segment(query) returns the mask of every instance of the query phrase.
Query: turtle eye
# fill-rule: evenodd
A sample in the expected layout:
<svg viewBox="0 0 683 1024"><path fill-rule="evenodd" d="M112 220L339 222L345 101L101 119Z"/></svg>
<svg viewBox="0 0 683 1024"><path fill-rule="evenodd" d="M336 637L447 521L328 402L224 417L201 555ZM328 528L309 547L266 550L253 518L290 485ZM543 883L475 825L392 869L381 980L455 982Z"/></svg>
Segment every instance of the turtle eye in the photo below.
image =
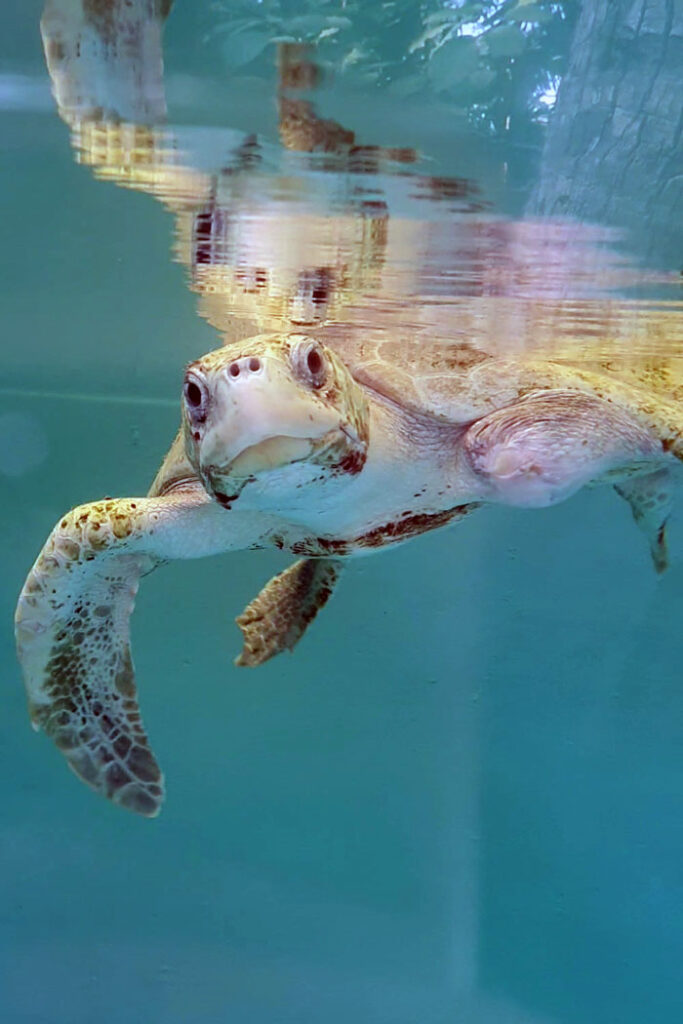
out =
<svg viewBox="0 0 683 1024"><path fill-rule="evenodd" d="M323 360L321 354L317 349L313 348L308 353L306 359L307 367L312 377L318 377L323 367Z"/></svg>
<svg viewBox="0 0 683 1024"><path fill-rule="evenodd" d="M324 385L327 375L327 361L322 348L317 342L310 340L298 343L292 353L292 364L297 375L312 387L318 389Z"/></svg>
<svg viewBox="0 0 683 1024"><path fill-rule="evenodd" d="M203 381L193 374L188 376L185 381L184 388L184 397L187 410L191 419L196 422L203 422L206 417L207 393L206 386Z"/></svg>

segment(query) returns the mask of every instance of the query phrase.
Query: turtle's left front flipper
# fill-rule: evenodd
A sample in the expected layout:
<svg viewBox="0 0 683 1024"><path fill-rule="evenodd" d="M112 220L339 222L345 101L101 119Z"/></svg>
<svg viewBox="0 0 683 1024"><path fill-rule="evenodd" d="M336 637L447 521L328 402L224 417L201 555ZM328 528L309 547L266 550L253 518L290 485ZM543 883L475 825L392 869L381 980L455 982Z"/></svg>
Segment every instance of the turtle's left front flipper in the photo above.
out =
<svg viewBox="0 0 683 1024"><path fill-rule="evenodd" d="M256 667L284 650L292 650L310 624L329 599L338 580L342 564L339 559L325 558L310 558L299 560L283 572L272 578L236 620L243 635L243 650L234 663L239 666Z"/></svg>
<svg viewBox="0 0 683 1024"><path fill-rule="evenodd" d="M129 641L129 622L140 577L168 557L178 557L184 529L210 503L204 491L198 488L163 498L105 500L77 507L61 519L54 529L32 569L21 592L15 616L17 648L27 690L31 720L36 729L42 728L53 740L77 775L95 790L128 809L149 817L158 814L163 797L163 778L141 722Z"/></svg>
<svg viewBox="0 0 683 1024"><path fill-rule="evenodd" d="M494 501L529 507L551 505L568 497L584 485L596 481L614 480L616 490L630 505L635 521L647 536L655 569L661 573L667 566L665 528L672 502L670 469L662 463L668 448L681 456L670 436L674 431L664 416L647 419L621 404L612 403L598 396L569 390L549 390L529 395L484 417L472 425L464 436L464 450L471 467Z"/></svg>
<svg viewBox="0 0 683 1024"><path fill-rule="evenodd" d="M588 393L566 389L547 390L530 394L481 418L472 424L463 437L463 449L484 499L522 507L546 507L568 498L586 484L606 480L625 479L630 474L649 472L662 464L666 451L655 422L650 425L625 406Z"/></svg>

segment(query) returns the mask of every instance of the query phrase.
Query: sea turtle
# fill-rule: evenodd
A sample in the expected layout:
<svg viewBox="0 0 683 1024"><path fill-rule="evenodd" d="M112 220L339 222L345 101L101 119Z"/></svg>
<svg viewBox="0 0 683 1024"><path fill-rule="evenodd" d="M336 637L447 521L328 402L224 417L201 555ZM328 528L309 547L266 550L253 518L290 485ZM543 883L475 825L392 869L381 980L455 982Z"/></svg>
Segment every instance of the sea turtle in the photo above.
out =
<svg viewBox="0 0 683 1024"><path fill-rule="evenodd" d="M269 583L238 619L245 640L238 664L255 665L294 645L332 592L344 560L453 522L487 501L536 506L560 500L593 479L612 481L648 535L656 568L666 565L664 526L670 506L669 462L683 450L683 367L661 353L675 351L671 315L584 292L600 284L604 252L585 248L586 226L516 222L477 216L467 182L404 173L392 181L392 196L402 183L411 201L462 200L464 215L397 218L369 181L348 190L353 199L330 217L329 174L279 175L274 185L256 170L260 144L248 135L225 167L214 168L198 137L160 127L164 114L160 25L144 3L104 5L118 16L101 20L90 3L52 1L43 20L46 56L60 113L72 129L77 157L99 176L156 195L176 216L176 256L189 267L191 287L200 294L200 310L229 343L189 366L184 385L181 429L146 498L108 499L74 509L59 521L27 579L17 610L17 639L33 723L53 737L77 775L120 805L152 817L163 798L162 778L140 720L130 652L128 622L140 576L167 560L270 545L292 552L299 560ZM286 94L306 83L306 66L279 61L280 139L288 149L340 151L348 170L359 155L349 132ZM380 156L410 162L412 152L359 147L372 168ZM582 263L594 251L602 253L599 263ZM210 152L229 149L222 135ZM168 4L153 5L162 21Z"/></svg>
<svg viewBox="0 0 683 1024"><path fill-rule="evenodd" d="M106 499L72 509L55 526L25 583L16 612L16 635L33 725L47 731L82 780L120 805L149 817L159 813L164 783L140 719L129 642L129 619L140 577L166 560L198 557L236 549L277 547L298 557L288 569L271 580L237 620L245 639L238 664L253 666L294 645L331 594L345 560L455 522L487 501L534 508L560 502L589 482L610 482L630 502L635 518L648 535L656 568L666 566L664 529L670 506L669 464L683 457L680 369L672 360L620 366L614 358L594 366L532 357L505 358L464 343L447 346L384 342L330 346L304 334L265 334L229 344L189 364L184 377L180 430L146 498Z"/></svg>

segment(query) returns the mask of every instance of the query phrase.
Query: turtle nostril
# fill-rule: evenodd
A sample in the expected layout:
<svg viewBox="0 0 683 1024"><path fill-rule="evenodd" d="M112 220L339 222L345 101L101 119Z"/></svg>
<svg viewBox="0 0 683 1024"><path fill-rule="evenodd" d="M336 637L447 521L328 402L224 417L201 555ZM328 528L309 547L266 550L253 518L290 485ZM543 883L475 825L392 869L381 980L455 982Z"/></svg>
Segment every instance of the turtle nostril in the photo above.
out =
<svg viewBox="0 0 683 1024"><path fill-rule="evenodd" d="M233 362L229 367L228 372L233 377L238 377L240 373L240 368L237 362Z"/></svg>
<svg viewBox="0 0 683 1024"><path fill-rule="evenodd" d="M261 364L260 360L256 357L252 357L249 361L248 365L250 372L256 372L261 369Z"/></svg>

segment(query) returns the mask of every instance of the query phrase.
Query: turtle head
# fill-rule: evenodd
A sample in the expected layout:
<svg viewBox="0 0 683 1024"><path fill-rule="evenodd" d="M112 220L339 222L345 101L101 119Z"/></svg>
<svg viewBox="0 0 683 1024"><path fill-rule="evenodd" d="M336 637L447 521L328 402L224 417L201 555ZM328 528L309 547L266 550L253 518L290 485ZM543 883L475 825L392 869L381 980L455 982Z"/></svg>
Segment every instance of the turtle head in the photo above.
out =
<svg viewBox="0 0 683 1024"><path fill-rule="evenodd" d="M187 456L209 492L228 507L250 483L267 503L276 503L286 491L326 478L358 473L365 463L368 443L369 417L367 398L346 367L331 350L314 339L303 335L263 335L225 346L197 360L187 368L183 391L183 426Z"/></svg>

